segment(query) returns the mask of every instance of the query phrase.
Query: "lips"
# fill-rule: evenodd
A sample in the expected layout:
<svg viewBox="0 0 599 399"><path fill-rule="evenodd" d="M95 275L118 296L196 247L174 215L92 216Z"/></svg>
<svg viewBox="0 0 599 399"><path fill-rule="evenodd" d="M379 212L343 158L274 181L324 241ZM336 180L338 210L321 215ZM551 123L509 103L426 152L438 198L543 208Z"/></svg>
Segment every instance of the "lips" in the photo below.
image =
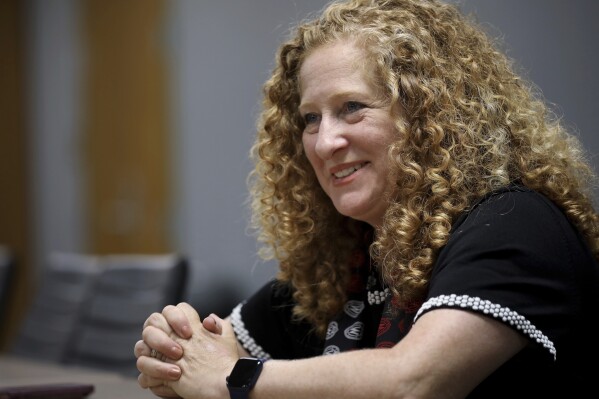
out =
<svg viewBox="0 0 599 399"><path fill-rule="evenodd" d="M366 162L351 166L340 171L339 171L332 174L337 178L343 178L348 176L360 169L366 165Z"/></svg>

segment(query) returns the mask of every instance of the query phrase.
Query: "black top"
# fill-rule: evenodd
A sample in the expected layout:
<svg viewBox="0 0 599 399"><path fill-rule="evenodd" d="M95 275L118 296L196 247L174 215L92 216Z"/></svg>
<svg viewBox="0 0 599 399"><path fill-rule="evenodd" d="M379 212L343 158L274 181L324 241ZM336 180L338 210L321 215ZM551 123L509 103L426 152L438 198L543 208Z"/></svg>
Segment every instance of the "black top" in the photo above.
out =
<svg viewBox="0 0 599 399"><path fill-rule="evenodd" d="M480 313L509 325L530 339L531 344L493 373L470 394L468 398L517 397L583 397L582 392L593 391L592 379L598 373L593 365L599 357L599 348L594 344L599 306L599 266L575 229L560 210L544 196L522 187L511 187L491 194L482 199L456 221L447 244L440 252L431 277L427 299L409 320L417 323L420 314L442 307L452 307ZM233 311L232 320L238 339L251 354L258 357L292 359L322 354L324 342L309 333L310 325L291 321L292 300L289 288L272 280ZM364 321L371 330L378 327L371 316ZM375 342L360 345L374 347Z"/></svg>

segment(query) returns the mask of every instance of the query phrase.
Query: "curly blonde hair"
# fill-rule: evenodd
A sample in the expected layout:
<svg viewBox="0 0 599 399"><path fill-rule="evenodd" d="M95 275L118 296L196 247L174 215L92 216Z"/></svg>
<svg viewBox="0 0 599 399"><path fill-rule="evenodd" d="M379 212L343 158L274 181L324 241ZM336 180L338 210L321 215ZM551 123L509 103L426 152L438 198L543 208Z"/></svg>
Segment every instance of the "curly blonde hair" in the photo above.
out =
<svg viewBox="0 0 599 399"><path fill-rule="evenodd" d="M349 278L348 259L370 226L340 215L319 185L302 147L303 122L298 110L300 99L298 76L303 61L316 48L340 40L349 39L362 46L369 56L367 60L375 72L376 82L390 104L401 104L403 119L397 122L398 134L388 153L395 190L381 227L377 229L370 253L400 305L422 300L426 292L432 268L439 250L448 241L453 221L479 197L516 181L545 195L556 203L583 234L596 256L599 252L598 216L593 207L590 184L596 179L576 137L568 133L534 88L515 73L511 62L477 24L453 6L434 0L353 0L330 3L319 18L299 24L293 37L280 46L273 75L264 85L263 111L259 120L257 136L251 152L256 167L249 176L253 224L262 245L259 253L266 259L277 259L280 265L279 279L291 284L294 290L295 317L309 321L321 335L328 322L343 307Z"/></svg>

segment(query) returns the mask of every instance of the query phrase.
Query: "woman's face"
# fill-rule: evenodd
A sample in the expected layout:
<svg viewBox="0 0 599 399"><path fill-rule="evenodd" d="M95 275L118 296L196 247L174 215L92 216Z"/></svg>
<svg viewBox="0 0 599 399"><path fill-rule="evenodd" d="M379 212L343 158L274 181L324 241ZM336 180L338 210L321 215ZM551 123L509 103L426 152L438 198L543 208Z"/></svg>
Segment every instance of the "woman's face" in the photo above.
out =
<svg viewBox="0 0 599 399"><path fill-rule="evenodd" d="M320 184L340 213L375 226L380 226L388 203L386 192L391 188L388 176L387 148L395 139L396 131L390 106L381 100L380 94L370 82L364 67L365 51L348 41L341 41L315 49L304 61L299 73L301 102L299 108L306 126L302 136L304 151L315 172Z"/></svg>

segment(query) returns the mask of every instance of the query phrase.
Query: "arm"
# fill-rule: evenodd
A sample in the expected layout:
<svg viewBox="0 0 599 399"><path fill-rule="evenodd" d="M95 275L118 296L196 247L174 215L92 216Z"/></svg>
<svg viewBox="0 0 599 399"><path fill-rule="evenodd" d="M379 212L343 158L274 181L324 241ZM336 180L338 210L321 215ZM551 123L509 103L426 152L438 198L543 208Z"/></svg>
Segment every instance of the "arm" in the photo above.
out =
<svg viewBox="0 0 599 399"><path fill-rule="evenodd" d="M462 398L494 370L526 345L526 338L502 323L468 311L451 309L437 309L423 315L404 339L392 349L369 349L301 360L287 361L275 360L267 362L255 388L252 392L252 399L317 397L321 398L410 397ZM176 392L184 397L217 398L228 398L225 381L239 355L236 350L237 342L229 322L214 317L214 324L220 326L221 335L211 332L190 311L180 304L179 309L164 315L169 319L181 321L181 311L186 312L195 335L189 340L173 338L183 349L184 357L174 362L182 371L181 379L166 383ZM152 362L139 361L138 365L143 374L159 379L168 379L161 368ZM156 329L147 333L147 340L157 339Z"/></svg>
<svg viewBox="0 0 599 399"><path fill-rule="evenodd" d="M329 398L358 398L373 397L396 398L462 398L495 369L525 346L526 339L510 328L489 318L461 310L439 309L422 316L403 340L391 349L373 349L356 351L292 362L268 362L255 388L255 398L275 398L279 397L294 398L310 397Z"/></svg>

